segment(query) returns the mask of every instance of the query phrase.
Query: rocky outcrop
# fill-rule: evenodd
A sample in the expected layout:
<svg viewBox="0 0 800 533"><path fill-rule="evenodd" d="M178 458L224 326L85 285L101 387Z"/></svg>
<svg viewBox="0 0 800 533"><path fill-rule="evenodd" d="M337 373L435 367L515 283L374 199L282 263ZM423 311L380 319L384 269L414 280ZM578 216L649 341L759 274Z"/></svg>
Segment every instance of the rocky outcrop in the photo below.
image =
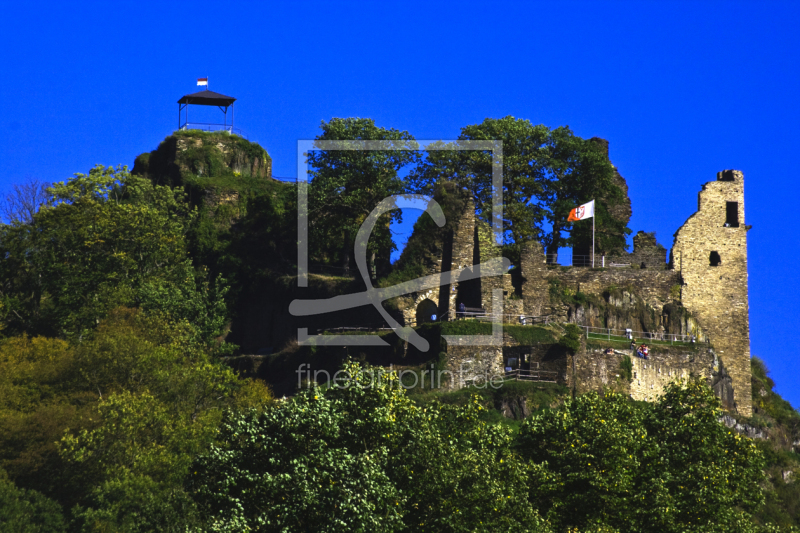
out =
<svg viewBox="0 0 800 533"><path fill-rule="evenodd" d="M163 140L155 151L139 155L135 160L132 173L149 179L156 184L174 187L187 185L193 178L255 177L267 179L271 178L272 162L270 157L262 147L243 138L223 132L205 132L194 130L175 131L177 132Z"/></svg>
<svg viewBox="0 0 800 533"><path fill-rule="evenodd" d="M730 415L726 414L721 417L720 422L724 424L727 427L733 429L738 433L753 439L767 439L768 437L762 428L759 428L745 423L741 423Z"/></svg>

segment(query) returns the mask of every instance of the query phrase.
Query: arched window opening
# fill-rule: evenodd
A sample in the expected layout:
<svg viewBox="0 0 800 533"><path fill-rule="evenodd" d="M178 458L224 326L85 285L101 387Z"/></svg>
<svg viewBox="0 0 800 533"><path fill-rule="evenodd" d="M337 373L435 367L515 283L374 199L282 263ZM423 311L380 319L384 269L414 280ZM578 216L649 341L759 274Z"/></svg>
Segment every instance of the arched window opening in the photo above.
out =
<svg viewBox="0 0 800 533"><path fill-rule="evenodd" d="M717 266L721 265L721 258L718 252L713 250L710 254L710 266L716 267Z"/></svg>
<svg viewBox="0 0 800 533"><path fill-rule="evenodd" d="M417 306L416 315L416 324L419 325L436 321L438 317L438 307L431 299L425 299Z"/></svg>

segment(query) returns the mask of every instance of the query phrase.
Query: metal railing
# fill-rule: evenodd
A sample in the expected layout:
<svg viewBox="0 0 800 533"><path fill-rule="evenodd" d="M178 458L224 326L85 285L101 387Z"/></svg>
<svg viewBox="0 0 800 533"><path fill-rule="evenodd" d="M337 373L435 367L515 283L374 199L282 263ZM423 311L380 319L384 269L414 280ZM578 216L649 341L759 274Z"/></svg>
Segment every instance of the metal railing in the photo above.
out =
<svg viewBox="0 0 800 533"><path fill-rule="evenodd" d="M381 322L380 324L355 326L343 326L331 328L322 328L317 331L318 334L353 331L376 331L393 331L393 328L387 326L385 323ZM424 323L432 323L432 324L449 321L449 311L446 311L441 317L437 316L436 320ZM405 327L417 327L416 319L411 319L404 324Z"/></svg>
<svg viewBox="0 0 800 533"><path fill-rule="evenodd" d="M546 264L553 266L593 267L591 255L575 255L569 256L571 259L571 264L565 265L558 263L558 258L560 254L546 254ZM605 257L600 255L594 255L594 267L599 268L615 268L630 267L632 263L616 263Z"/></svg>
<svg viewBox="0 0 800 533"><path fill-rule="evenodd" d="M355 278L358 271L354 268L350 268L338 267L330 265L320 264L313 264L308 266L308 272L315 274L325 274L343 277Z"/></svg>
<svg viewBox="0 0 800 533"><path fill-rule="evenodd" d="M638 342L647 341L652 344L677 344L675 343L691 344L701 342L696 335L683 335L670 333L648 332L635 331L627 329L598 328L587 326L580 326L584 331L587 339L596 339L613 341L628 342L635 340ZM704 342L709 344L710 340L706 337Z"/></svg>
<svg viewBox="0 0 800 533"><path fill-rule="evenodd" d="M533 370L516 369L509 371L505 371L504 376L504 380L515 381L526 381L549 382L555 383L557 378L558 372L556 371L551 371L535 369Z"/></svg>
<svg viewBox="0 0 800 533"><path fill-rule="evenodd" d="M503 323L508 324L517 322L522 325L549 324L549 315L542 316L526 315L522 315L511 313L505 313L500 316ZM473 319L477 321L490 322L494 320L494 315L483 310L478 311L456 311L456 319Z"/></svg>
<svg viewBox="0 0 800 533"><path fill-rule="evenodd" d="M231 134L235 134L246 139L248 138L241 129L226 124L210 123L202 123L191 122L187 123L183 123L178 130L190 130L213 131L225 131Z"/></svg>
<svg viewBox="0 0 800 533"><path fill-rule="evenodd" d="M590 267L592 267L592 255L571 255L571 264L567 265L562 265L558 262L559 254L546 254L545 258L548 265L561 266ZM594 267L601 266L602 258L599 254L594 257L595 263Z"/></svg>

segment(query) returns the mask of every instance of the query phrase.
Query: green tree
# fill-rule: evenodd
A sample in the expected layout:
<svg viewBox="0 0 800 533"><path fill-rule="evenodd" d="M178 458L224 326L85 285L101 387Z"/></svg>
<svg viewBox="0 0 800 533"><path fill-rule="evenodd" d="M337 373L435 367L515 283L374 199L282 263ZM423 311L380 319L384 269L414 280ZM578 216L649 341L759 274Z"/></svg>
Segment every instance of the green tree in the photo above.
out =
<svg viewBox="0 0 800 533"><path fill-rule="evenodd" d="M21 336L7 339L0 343L0 469L4 470L18 486L27 490L35 490L57 500L68 507L75 502L71 498L79 478L79 472L73 472L60 457L55 443L61 438L66 428L83 428L91 425L88 414L96 394L75 383L76 373L75 351L64 340Z"/></svg>
<svg viewBox="0 0 800 533"><path fill-rule="evenodd" d="M400 174L400 170L416 161L418 145L411 134L406 131L377 127L372 119L352 118L334 118L321 124L322 133L316 137L315 141L387 141L391 147L386 150L364 150L356 143L351 143L352 150L311 150L306 154L311 178L308 194L309 233L314 253L320 254L331 248L331 243L341 243L340 257L345 268L349 268L356 233L369 214L384 198L406 192L405 182ZM397 211L380 218L367 247L369 267L374 268L376 257L387 266L393 245L388 225L391 219L398 220L401 212Z"/></svg>
<svg viewBox="0 0 800 533"><path fill-rule="evenodd" d="M351 364L344 369L351 379L326 390L313 387L263 413L230 413L223 424L218 443L194 465L190 486L214 531L425 531L448 532L465 531L541 531L546 528L527 501L529 474L539 470L520 461L510 449L510 432L479 421L480 407L476 401L466 408L415 405L399 386L396 375Z"/></svg>
<svg viewBox="0 0 800 533"><path fill-rule="evenodd" d="M552 476L550 482L533 488L532 500L539 510L555 524L562 528L570 526L583 528L600 524L623 529L637 513L638 481L642 466L642 455L646 432L643 426L643 411L623 397L612 394L604 396L589 393L568 401L560 410L550 411L525 421L518 442L521 453L530 461L543 465Z"/></svg>
<svg viewBox="0 0 800 533"><path fill-rule="evenodd" d="M596 251L602 254L618 253L626 249L625 236L630 233L625 223L612 217L609 210L609 204L621 201L623 196L622 190L614 183L614 169L607 156L596 142L575 136L569 127L560 127L551 131L546 146L546 166L548 175L541 200L547 207L547 220L551 229L542 239L547 255L556 256L559 247L591 243L592 229L588 221L574 223L567 221L570 210L593 199L595 200L595 217L594 224L597 229L595 240Z"/></svg>
<svg viewBox="0 0 800 533"><path fill-rule="evenodd" d="M36 491L21 489L15 486L4 471L0 469L0 533L61 533L66 531L66 523L59 505Z"/></svg>
<svg viewBox="0 0 800 533"><path fill-rule="evenodd" d="M214 291L203 285L203 276L194 273L187 257L184 235L186 224L193 216L179 191L152 185L148 180L129 175L127 169L96 166L87 175L79 174L66 182L54 184L50 189L51 205L42 207L28 224L18 221L0 227L0 249L6 258L0 265L1 297L11 333L23 331L76 338L81 338L91 331L110 309L124 305L137 305L144 298L148 307L175 314L174 319L195 320L206 338L218 334L225 310L221 303L225 289ZM176 290L187 304L176 305ZM164 283L172 284L176 289L163 291Z"/></svg>
<svg viewBox="0 0 800 533"><path fill-rule="evenodd" d="M61 455L76 470L80 469L83 477L79 505L73 515L89 530L107 528L125 531L182 531L195 517L193 502L183 489L183 482L195 457L207 449L216 433L224 408L265 406L272 400L269 390L255 381L240 381L230 369L211 359L203 344L197 342L188 324L168 324L136 310L118 310L98 328L97 334L76 349L77 374L83 386L98 393L99 401L94 404L91 416L95 422L92 427L69 432L59 443Z"/></svg>
<svg viewBox="0 0 800 533"><path fill-rule="evenodd" d="M73 346L60 339L21 336L9 338L0 343L0 466L21 489L39 491L68 509L80 505L75 514L86 524L115 524L124 530L136 522L142 530L168 529L145 524L172 523L175 516L190 516L191 501L181 487L191 461L210 444L224 408L265 407L272 399L268 388L256 381L243 381L209 354L209 348L197 339L193 328L186 322L171 322L136 309L117 309L101 322L92 336Z"/></svg>
<svg viewBox="0 0 800 533"><path fill-rule="evenodd" d="M487 150L468 150L469 146L465 141L485 141L495 143L503 174L503 227L505 254L514 262L518 261L521 248L528 240L537 240L543 243L548 254L557 254L559 247L584 241L586 227L567 222L569 210L596 197L598 250L609 252L625 249L625 235L629 232L624 224L609 216L608 203L622 198L622 192L613 182L614 170L608 159L596 143L575 136L567 126L551 130L543 125L533 125L530 121L509 116L500 119L486 119L481 123L464 127L452 148L466 148L458 151L449 150L446 143L434 143L439 150L427 150L425 158L409 177L410 188L416 192L430 195L439 179L452 180L473 192L477 213L488 222L492 206L492 153Z"/></svg>
<svg viewBox="0 0 800 533"><path fill-rule="evenodd" d="M589 393L567 401L561 409L546 412L525 421L518 444L520 452L530 461L543 466L552 481L538 486L531 492L532 502L556 526L586 528L609 527L622 531L756 531L750 515L763 501L760 484L763 480L763 458L752 442L720 424L720 403L708 386L697 379L671 384L655 404L634 404L622 395Z"/></svg>
<svg viewBox="0 0 800 533"><path fill-rule="evenodd" d="M722 412L720 401L709 387L697 377L688 381L672 384L652 407L645 421L645 426L650 437L650 457L647 467L650 484L642 488L642 501L650 501L658 512L652 514L653 526L665 531L717 531L746 530L750 525L749 517L764 501L760 484L764 479L764 458L754 443L720 423Z"/></svg>
<svg viewBox="0 0 800 533"><path fill-rule="evenodd" d="M545 150L550 132L546 126L533 124L529 121L508 116L500 119L485 119L482 123L464 127L452 148L462 148L458 151L448 150L448 144L437 143L438 150L427 150L425 159L410 178L413 187L420 193L431 194L438 180L443 179L452 180L473 192L477 211L489 223L488 213L492 210L492 175L493 153L487 150L469 150L469 141L488 141L496 147L494 158L502 164L503 182L503 229L505 237L506 253L514 260L518 259L522 244L530 240L540 240L544 237L542 224L546 216L546 206L542 203L547 179Z"/></svg>

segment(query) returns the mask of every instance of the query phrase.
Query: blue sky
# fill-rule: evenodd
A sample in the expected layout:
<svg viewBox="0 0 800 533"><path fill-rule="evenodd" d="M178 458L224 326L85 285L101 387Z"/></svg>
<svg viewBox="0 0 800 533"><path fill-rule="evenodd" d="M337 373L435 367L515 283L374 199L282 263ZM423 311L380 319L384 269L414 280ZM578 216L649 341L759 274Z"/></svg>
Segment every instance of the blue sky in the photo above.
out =
<svg viewBox="0 0 800 533"><path fill-rule="evenodd" d="M296 140L314 138L323 119L352 116L373 118L378 125L407 130L420 139L454 138L462 126L509 115L554 127L567 124L581 137L599 136L610 140L610 157L629 184L633 207L632 230L656 231L660 242L670 248L674 231L697 209L697 192L721 170L733 168L745 171L746 223L754 225L748 236L752 352L766 360L781 395L800 407L800 365L793 340L800 329L800 313L794 297L800 290L800 234L793 221L800 185L797 174L800 79L800 4L785 2L296 2L200 2L6 3L0 27L0 102L0 189L29 176L49 181L62 180L97 163L132 165L135 155L152 149L176 127L178 97L196 91L195 78L209 75L210 89L236 97L236 124L271 153L275 176L296 175Z"/></svg>

